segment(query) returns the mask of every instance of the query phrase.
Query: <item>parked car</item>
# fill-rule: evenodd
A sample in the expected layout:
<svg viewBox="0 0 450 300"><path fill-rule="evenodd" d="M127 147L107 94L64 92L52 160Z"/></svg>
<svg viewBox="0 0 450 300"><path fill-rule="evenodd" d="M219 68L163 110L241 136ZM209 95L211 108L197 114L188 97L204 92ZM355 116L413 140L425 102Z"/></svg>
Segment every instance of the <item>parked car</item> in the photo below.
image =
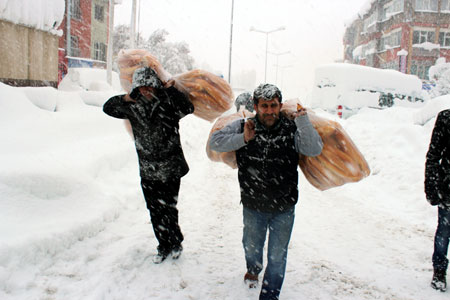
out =
<svg viewBox="0 0 450 300"><path fill-rule="evenodd" d="M373 107L378 108L394 106L395 101L402 100L414 102L419 101L423 101L424 95L422 89L422 82L417 76L404 74L394 70L379 69L358 65L342 63L335 63L320 66L316 68L314 85L311 97L311 108L321 108L337 114L337 108L340 104L343 108L342 118L345 118L353 114L363 107Z"/></svg>

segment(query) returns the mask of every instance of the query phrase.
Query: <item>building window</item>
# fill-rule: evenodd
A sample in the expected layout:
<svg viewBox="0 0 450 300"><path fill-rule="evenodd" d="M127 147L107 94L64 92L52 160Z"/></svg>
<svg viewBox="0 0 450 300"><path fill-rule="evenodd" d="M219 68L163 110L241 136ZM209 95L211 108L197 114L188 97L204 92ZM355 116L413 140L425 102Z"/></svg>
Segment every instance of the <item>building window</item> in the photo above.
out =
<svg viewBox="0 0 450 300"><path fill-rule="evenodd" d="M382 19L383 21L388 19L392 16L396 14L400 13L404 11L404 0L392 0L394 1L388 3L383 6L382 15Z"/></svg>
<svg viewBox="0 0 450 300"><path fill-rule="evenodd" d="M366 58L371 57L375 52L376 54L376 42L377 41L373 40L368 43L362 46L362 58Z"/></svg>
<svg viewBox="0 0 450 300"><path fill-rule="evenodd" d="M423 63L415 61L411 66L411 71L410 73L419 77L420 79L425 80L429 80L428 71L429 73L430 66L426 65L423 64Z"/></svg>
<svg viewBox="0 0 450 300"><path fill-rule="evenodd" d="M377 16L376 12L373 12L368 18L364 20L364 25L363 23L364 28L364 32L372 32L376 30L376 27L375 27L377 20Z"/></svg>
<svg viewBox="0 0 450 300"><path fill-rule="evenodd" d="M386 36L381 38L380 43L380 49L378 50L383 51L389 49L400 47L401 45L402 32L400 29L399 31L392 33Z"/></svg>
<svg viewBox="0 0 450 300"><path fill-rule="evenodd" d="M450 47L450 32L440 32L439 35L439 43L441 47Z"/></svg>
<svg viewBox="0 0 450 300"><path fill-rule="evenodd" d="M416 11L420 11L437 12L438 10L438 0L415 0L415 9Z"/></svg>
<svg viewBox="0 0 450 300"><path fill-rule="evenodd" d="M435 31L434 31L415 30L414 29L413 36L413 44L421 44L427 42L434 43L435 41Z"/></svg>
<svg viewBox="0 0 450 300"><path fill-rule="evenodd" d="M450 12L450 0L441 0L441 12Z"/></svg>
<svg viewBox="0 0 450 300"><path fill-rule="evenodd" d="M81 20L81 9L80 0L71 0L71 5L70 9L71 17L75 19Z"/></svg>
<svg viewBox="0 0 450 300"><path fill-rule="evenodd" d="M102 61L106 61L106 45L103 43L99 43L95 42L94 45L94 59L97 60Z"/></svg>
<svg viewBox="0 0 450 300"><path fill-rule="evenodd" d="M99 21L99 22L103 22L104 20L104 6L99 5L95 4L95 19Z"/></svg>
<svg viewBox="0 0 450 300"><path fill-rule="evenodd" d="M388 62L380 65L381 68L384 69L388 69L395 70L399 71L399 65L398 60L393 60L395 61Z"/></svg>
<svg viewBox="0 0 450 300"><path fill-rule="evenodd" d="M77 57L81 56L80 55L79 42L78 36L73 36L72 34L71 39L71 43L70 56Z"/></svg>

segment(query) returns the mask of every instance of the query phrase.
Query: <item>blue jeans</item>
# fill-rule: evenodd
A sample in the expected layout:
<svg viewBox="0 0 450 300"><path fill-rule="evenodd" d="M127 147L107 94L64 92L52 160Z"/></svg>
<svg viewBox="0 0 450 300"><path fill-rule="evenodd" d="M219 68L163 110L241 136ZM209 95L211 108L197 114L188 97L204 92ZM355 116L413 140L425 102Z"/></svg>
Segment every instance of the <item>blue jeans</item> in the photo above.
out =
<svg viewBox="0 0 450 300"><path fill-rule="evenodd" d="M438 225L435 237L434 246L434 251L432 259L434 269L443 270L447 270L448 265L448 261L447 256L449 243L450 233L450 210L446 210L439 207L438 210Z"/></svg>
<svg viewBox="0 0 450 300"><path fill-rule="evenodd" d="M262 271L263 265L263 249L265 242L267 231L269 229L268 248L267 258L268 262L264 275L262 287L259 300L274 300L279 299L279 296L283 282L285 273L287 257L287 253L295 216L295 206L289 209L280 213L265 213L243 207L243 220L244 224L243 235L243 244L248 272L254 275L258 275Z"/></svg>

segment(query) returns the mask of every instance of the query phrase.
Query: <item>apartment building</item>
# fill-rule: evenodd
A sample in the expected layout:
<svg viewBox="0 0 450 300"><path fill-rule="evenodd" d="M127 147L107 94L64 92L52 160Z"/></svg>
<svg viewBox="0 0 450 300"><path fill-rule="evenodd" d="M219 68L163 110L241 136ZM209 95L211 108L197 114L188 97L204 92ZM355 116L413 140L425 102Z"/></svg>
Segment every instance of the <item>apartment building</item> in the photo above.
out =
<svg viewBox="0 0 450 300"><path fill-rule="evenodd" d="M385 69L393 69L408 74L415 74L424 81L428 80L428 69L435 64L438 58L443 57L450 63L450 0L374 0L367 5L346 29L344 40L344 60L352 63Z"/></svg>
<svg viewBox="0 0 450 300"><path fill-rule="evenodd" d="M63 31L63 35L59 38L59 82L67 72L68 68L73 67L89 67L106 68L106 56L108 40L109 20L109 0L66 0L66 9L63 21L60 27Z"/></svg>

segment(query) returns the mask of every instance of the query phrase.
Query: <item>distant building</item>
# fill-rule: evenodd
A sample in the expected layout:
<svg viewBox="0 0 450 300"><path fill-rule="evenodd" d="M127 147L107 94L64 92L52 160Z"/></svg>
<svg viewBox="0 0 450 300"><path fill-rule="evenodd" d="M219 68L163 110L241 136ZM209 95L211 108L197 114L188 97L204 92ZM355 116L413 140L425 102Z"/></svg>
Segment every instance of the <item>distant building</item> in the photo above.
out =
<svg viewBox="0 0 450 300"><path fill-rule="evenodd" d="M57 29L62 21L64 10L64 0L34 0L31 6L28 0L15 0L13 1L1 1L0 18L0 34L1 38L0 47L0 82L13 86L52 86L56 87L58 80L58 40L61 32Z"/></svg>
<svg viewBox="0 0 450 300"><path fill-rule="evenodd" d="M106 68L106 56L108 40L109 20L109 0L65 0L66 4L66 8L63 21L60 27L63 31L63 35L59 38L59 72L58 76L60 81L67 72L67 69L71 67L89 67Z"/></svg>
<svg viewBox="0 0 450 300"><path fill-rule="evenodd" d="M438 58L443 57L450 62L450 0L373 0L346 29L344 40L344 60L351 63L369 66L377 68L398 70L404 73L416 75L423 80L428 80L428 69L435 64Z"/></svg>

